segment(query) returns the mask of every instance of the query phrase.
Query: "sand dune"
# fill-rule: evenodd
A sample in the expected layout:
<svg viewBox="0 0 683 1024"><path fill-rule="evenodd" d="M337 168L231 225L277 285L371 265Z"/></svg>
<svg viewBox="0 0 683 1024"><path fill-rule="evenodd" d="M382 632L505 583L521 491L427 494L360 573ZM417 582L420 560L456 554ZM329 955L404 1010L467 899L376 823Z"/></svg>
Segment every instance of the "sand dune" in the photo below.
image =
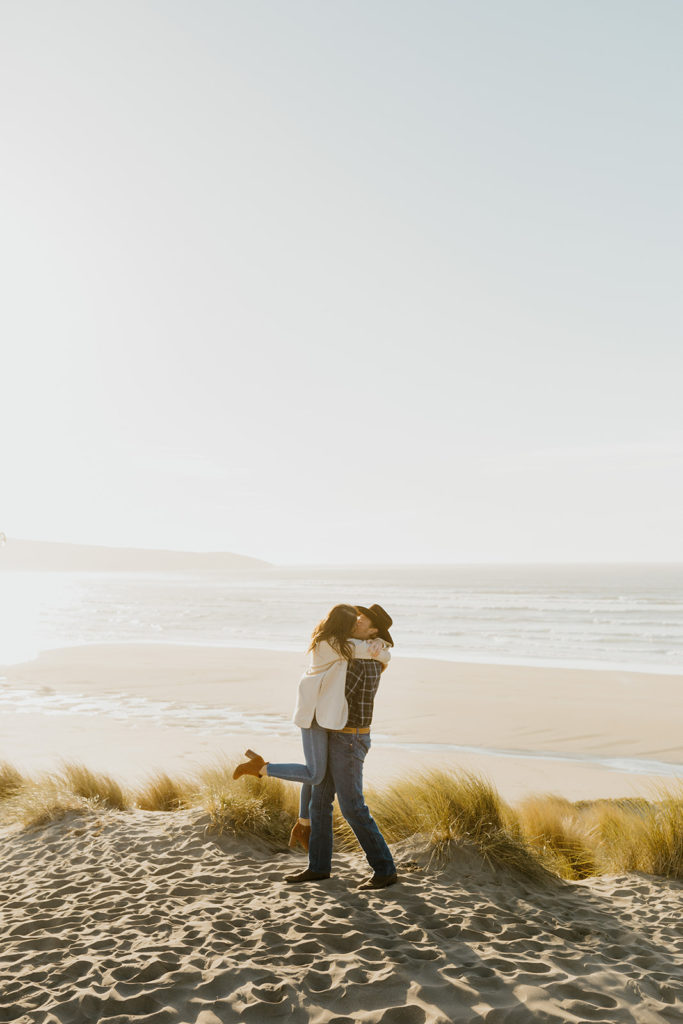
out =
<svg viewBox="0 0 683 1024"><path fill-rule="evenodd" d="M682 884L637 875L541 884L491 872L475 852L459 847L446 867L431 866L421 844L409 840L396 848L402 883L378 894L356 892L355 885L366 873L364 862L354 854L336 854L334 878L312 887L290 887L282 875L303 863L303 857L253 839L209 836L206 820L191 812L110 814L67 817L37 832L5 831L0 856L3 926L1 1020L25 1024L87 1024L99 1020L153 1024L226 1024L283 1019L320 1024L442 1024L453 1021L517 1022L585 1022L667 1024L683 1020Z"/></svg>

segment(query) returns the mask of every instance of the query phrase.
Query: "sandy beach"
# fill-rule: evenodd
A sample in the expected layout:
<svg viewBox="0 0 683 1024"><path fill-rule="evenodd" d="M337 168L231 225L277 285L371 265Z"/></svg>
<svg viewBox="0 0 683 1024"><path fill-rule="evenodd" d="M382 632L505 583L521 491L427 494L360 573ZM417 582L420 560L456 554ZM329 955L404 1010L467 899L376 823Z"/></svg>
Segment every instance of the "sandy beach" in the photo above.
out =
<svg viewBox="0 0 683 1024"><path fill-rule="evenodd" d="M71 813L39 829L3 826L0 866L4 937L0 1019L21 1024L133 1024L239 1024L277 1019L324 1024L444 1024L454 1021L672 1024L683 1021L682 882L634 873L567 882L553 877L537 881L494 869L467 842L453 842L446 862L435 862L423 836L394 844L401 884L373 895L356 891L368 868L358 853L337 852L332 879L304 888L285 885L283 875L306 864L303 853L253 837L213 833L201 811L154 812L95 810L86 814ZM366 778L376 784L425 767L467 768L488 776L507 800L550 790L572 799L649 794L651 785L674 777L653 772L652 765L680 765L681 677L629 673L470 665L396 658L381 683ZM133 782L159 770L183 775L252 746L271 758L299 759L299 738L288 719L303 655L266 651L162 645L116 645L53 650L30 662L1 669L0 757L29 774L58 768L64 758ZM620 760L635 770L615 770Z"/></svg>
<svg viewBox="0 0 683 1024"><path fill-rule="evenodd" d="M395 657L380 686L373 724L373 748L366 762L366 778L373 784L422 767L466 768L489 776L505 799L516 799L530 792L557 792L570 799L645 794L653 782L670 780L675 767L657 772L657 765L683 765L683 676L575 669L470 664ZM2 757L26 772L53 768L65 757L131 780L154 770L192 771L218 756L237 757L249 746L271 760L300 760L300 737L290 721L297 681L306 660L302 653L195 646L190 645L90 645L43 652L35 661L0 668L0 746Z"/></svg>

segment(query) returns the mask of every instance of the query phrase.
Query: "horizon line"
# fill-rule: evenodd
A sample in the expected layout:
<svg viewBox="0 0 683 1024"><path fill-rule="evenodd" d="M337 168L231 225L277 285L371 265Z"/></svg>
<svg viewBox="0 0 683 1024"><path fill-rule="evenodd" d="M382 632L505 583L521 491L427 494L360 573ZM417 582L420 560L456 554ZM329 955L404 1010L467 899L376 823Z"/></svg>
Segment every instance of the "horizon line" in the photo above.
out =
<svg viewBox="0 0 683 1024"><path fill-rule="evenodd" d="M5 537L7 546L14 542L30 544L103 549L109 551L130 551L143 553L196 555L200 556L227 555L259 561L272 568L296 568L300 567L331 568L400 568L404 567L439 568L480 567L486 566L507 567L578 567L601 566L652 566L683 567L683 559L645 559L621 558L597 559L593 558L524 560L518 558L506 559L492 559L425 561L420 560L371 562L335 561L273 561L263 557L225 549L203 549L142 547L128 544L124 545L38 539L8 536L0 532L0 537ZM0 553L5 545L1 544Z"/></svg>

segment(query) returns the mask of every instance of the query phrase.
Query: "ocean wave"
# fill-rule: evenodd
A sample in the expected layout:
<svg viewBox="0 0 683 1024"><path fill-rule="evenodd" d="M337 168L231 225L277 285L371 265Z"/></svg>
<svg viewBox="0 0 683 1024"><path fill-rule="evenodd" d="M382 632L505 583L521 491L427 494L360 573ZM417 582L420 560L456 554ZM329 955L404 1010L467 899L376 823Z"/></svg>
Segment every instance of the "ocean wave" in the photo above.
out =
<svg viewBox="0 0 683 1024"><path fill-rule="evenodd" d="M304 650L313 624L330 604L351 594L354 600L383 603L394 617L397 648L416 656L503 662L620 664L683 672L683 573L665 569L624 567L600 574L595 568L546 571L489 566L469 569L421 567L373 570L329 569L283 569L231 578L115 574L0 574L0 605L4 626L0 646L0 661L20 660L16 652L87 643L164 642Z"/></svg>

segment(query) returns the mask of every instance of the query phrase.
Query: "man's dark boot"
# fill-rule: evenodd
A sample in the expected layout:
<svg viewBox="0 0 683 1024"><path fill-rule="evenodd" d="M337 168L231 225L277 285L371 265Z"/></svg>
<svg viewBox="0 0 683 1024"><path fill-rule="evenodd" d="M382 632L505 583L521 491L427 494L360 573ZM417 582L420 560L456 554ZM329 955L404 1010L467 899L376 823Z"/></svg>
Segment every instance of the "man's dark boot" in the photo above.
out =
<svg viewBox="0 0 683 1024"><path fill-rule="evenodd" d="M319 881L330 878L330 874L311 871L310 869L306 869L306 870L297 874L285 876L285 882L292 884Z"/></svg>
<svg viewBox="0 0 683 1024"><path fill-rule="evenodd" d="M371 878L362 883L358 887L359 890L365 890L382 889L397 883L398 879L397 874L393 873L394 874L386 875L374 874Z"/></svg>

